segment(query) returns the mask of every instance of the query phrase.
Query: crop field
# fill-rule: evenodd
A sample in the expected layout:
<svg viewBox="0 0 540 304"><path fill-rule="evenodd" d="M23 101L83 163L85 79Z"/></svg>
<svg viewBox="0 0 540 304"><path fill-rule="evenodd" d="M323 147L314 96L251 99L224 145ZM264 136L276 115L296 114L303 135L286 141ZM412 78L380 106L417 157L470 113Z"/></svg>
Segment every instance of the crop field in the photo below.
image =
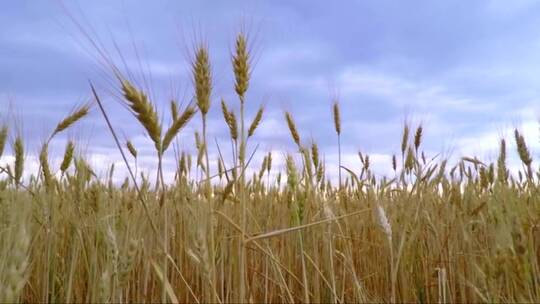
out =
<svg viewBox="0 0 540 304"><path fill-rule="evenodd" d="M245 104L255 102L246 98L254 71L247 36L242 32L237 35L230 59L234 83L229 84L237 99L225 101L212 94L213 82L209 48L199 43L192 53L193 103L181 107L173 100L168 111L159 111L143 87L114 65L110 66L119 97L151 141L157 165L155 176L135 169L139 147L119 136L113 113L107 112L103 99L109 93L90 83L87 94L93 99L63 116L40 146L38 171L29 172L27 143L15 125L0 122L0 154L14 155L0 167L0 302L188 302L195 303L270 302L340 303L351 302L460 302L540 302L540 170L533 165L533 153L519 128L508 138L501 138L498 158L493 163L468 155L452 160L423 152L423 125L406 124L395 133L402 141L388 166L393 173L384 177L373 173L368 153L358 153L361 170L356 172L341 164L338 178L328 178L327 164L317 145L295 124L295 112L283 112L282 124L296 148L284 155L253 149L253 136L264 121L266 108L261 106L255 115L246 115ZM87 159L78 152L77 140L59 148L57 139L87 117L93 111L116 144L127 173L124 182L113 182L114 165L106 177L98 177ZM206 127L210 107L220 110L233 153L222 156L220 147L213 142L212 129ZM196 131L196 153L178 151L178 136L186 131L186 125L202 126ZM332 113L336 144L349 129L342 128L341 107L337 101L327 110ZM162 159L167 155L175 155L176 165L173 182L164 181ZM521 170L510 170L506 160L509 154L520 156ZM52 147L65 151L59 166L50 161ZM251 162L254 153L264 159L257 169ZM209 160L209 150L221 155L216 162ZM284 159L284 167L274 165L277 158Z"/></svg>

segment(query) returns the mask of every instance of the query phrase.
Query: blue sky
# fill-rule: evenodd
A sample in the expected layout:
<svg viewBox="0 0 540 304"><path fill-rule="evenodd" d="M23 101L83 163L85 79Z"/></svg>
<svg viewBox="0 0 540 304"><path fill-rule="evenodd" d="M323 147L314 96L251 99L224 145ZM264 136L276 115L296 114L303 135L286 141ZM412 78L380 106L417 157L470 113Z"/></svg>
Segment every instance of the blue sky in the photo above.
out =
<svg viewBox="0 0 540 304"><path fill-rule="evenodd" d="M513 127L523 129L532 148L540 148L537 122L540 94L540 3L536 1L345 1L333 3L326 1L113 1L99 0L93 1L3 1L0 11L0 91L1 118L18 125L34 153L38 145L61 118L78 104L90 98L88 79L96 83L121 134L134 141L152 167L151 146L143 131L128 112L112 94L118 87L110 81L110 73L99 64L99 56L72 21L70 15L121 64L114 42L137 80L143 84L141 74L149 79L149 93L161 111L167 114L169 98L176 98L185 105L193 94L189 71L189 57L195 41L205 40L209 44L214 74L213 108L210 113L210 136L225 144L226 130L218 104L221 97L236 108L238 102L234 95L230 56L235 34L242 28L246 28L251 38L255 65L247 102L249 115L253 115L261 103L266 105L266 116L253 142L260 142L260 151L295 151L282 117L284 110L290 111L295 116L305 143L313 139L320 144L329 162L335 162L337 149L330 111L332 99L338 97L342 110L345 163L354 169L360 166L356 153L360 150L371 154L380 172L388 172L390 154L398 152L403 121L407 119L425 126L425 149L432 155L441 152L453 156L476 154L488 158L495 157L498 138L505 135L510 139ZM83 150L97 164L119 160L112 141L96 108L85 122L58 141L58 154L63 150L62 139L76 138ZM180 146L190 150L194 130L200 127L195 119L180 139Z"/></svg>

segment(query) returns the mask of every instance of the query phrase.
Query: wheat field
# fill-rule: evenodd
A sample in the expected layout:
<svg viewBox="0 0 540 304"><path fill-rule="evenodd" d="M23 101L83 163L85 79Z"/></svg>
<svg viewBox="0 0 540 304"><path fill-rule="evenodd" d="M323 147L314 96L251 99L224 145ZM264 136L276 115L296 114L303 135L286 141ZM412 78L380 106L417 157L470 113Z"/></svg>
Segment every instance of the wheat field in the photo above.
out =
<svg viewBox="0 0 540 304"><path fill-rule="evenodd" d="M265 108L261 106L253 117L246 117L245 107L252 71L252 60L246 35L240 33L233 48L231 62L237 101L218 100L212 95L213 79L208 48L203 43L195 48L191 65L194 102L183 109L171 101L169 112L161 113L147 94L117 68L112 68L117 87L127 108L145 131L152 144L158 164L156 177L142 174L133 168L139 152L132 142L120 140L102 101L105 91L89 86L92 101L77 108L60 121L40 147L38 172L27 172L25 142L15 127L4 124L0 130L0 154L10 152L15 158L0 169L0 302L180 302L203 303L258 302L315 302L319 303L372 302L461 302L540 302L540 171L532 166L532 154L519 129L512 138L501 139L498 159L492 163L468 156L453 162L425 153L422 148L424 127L407 124L395 132L401 136L400 149L388 165L393 171L392 176L380 177L372 172L369 155L359 153L360 173L340 165L338 180L330 179L316 143L304 141L292 112L284 112L282 124L296 148L284 156L256 150L264 159L252 175L250 140L264 121ZM108 177L99 178L83 155L77 153L77 142L68 141L60 167L50 164L49 146L56 145L56 138L84 119L90 111L98 112L123 156L129 173L123 183L113 183L114 166L110 168ZM207 128L207 113L211 107L220 108L233 150L232 158L220 157L214 167L209 159L209 150L218 148L210 141L212 130ZM173 150L179 134L194 120L203 127L196 132L196 155ZM165 183L161 161L164 155L178 153L174 182ZM350 131L342 127L339 102L335 102L329 109L333 114L336 140L341 148L341 134ZM516 153L524 166L518 173L507 169L507 153ZM285 168L275 168L271 160L285 157ZM516 141L517 151L508 151L506 141Z"/></svg>

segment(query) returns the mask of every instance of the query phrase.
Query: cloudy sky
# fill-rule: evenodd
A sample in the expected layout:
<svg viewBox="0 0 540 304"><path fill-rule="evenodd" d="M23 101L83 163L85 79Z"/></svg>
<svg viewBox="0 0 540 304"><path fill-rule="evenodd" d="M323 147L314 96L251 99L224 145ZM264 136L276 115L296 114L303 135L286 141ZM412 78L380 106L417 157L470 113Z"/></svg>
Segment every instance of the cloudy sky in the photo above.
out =
<svg viewBox="0 0 540 304"><path fill-rule="evenodd" d="M245 28L251 39L254 67L247 105L251 117L262 103L266 108L264 120L253 142L260 143L259 152L275 151L277 159L287 150L295 152L283 118L283 111L290 111L296 119L304 142L318 141L329 163L335 163L337 146L330 110L332 100L337 98L342 108L344 157L347 166L357 169L360 165L356 152L360 151L371 154L379 173L389 172L391 155L398 152L403 122L410 121L413 127L422 122L425 132L425 148L431 156L440 153L447 156L476 155L489 159L496 158L497 142L502 135L511 139L511 130L516 127L523 130L533 150L539 151L538 112L540 105L540 2L526 0L438 1L345 1L334 4L327 1L118 1L100 0L90 1L23 0L2 2L0 12L0 118L17 127L29 144L29 160L58 121L76 106L90 99L88 80L96 83L116 127L124 139L132 139L143 155L142 166L152 167L152 147L135 120L115 96L118 88L86 34L147 90L160 111L167 117L169 100L173 97L185 106L193 95L189 63L195 41L205 41L209 45L214 75L213 107L210 112L210 137L225 145L226 130L218 104L222 97L237 110L230 60L235 34ZM97 165L120 161L99 111L95 107L90 117L51 146L54 152L61 153L66 139L76 139L82 151ZM193 131L201 126L196 118L179 139L179 146L189 150L193 145Z"/></svg>

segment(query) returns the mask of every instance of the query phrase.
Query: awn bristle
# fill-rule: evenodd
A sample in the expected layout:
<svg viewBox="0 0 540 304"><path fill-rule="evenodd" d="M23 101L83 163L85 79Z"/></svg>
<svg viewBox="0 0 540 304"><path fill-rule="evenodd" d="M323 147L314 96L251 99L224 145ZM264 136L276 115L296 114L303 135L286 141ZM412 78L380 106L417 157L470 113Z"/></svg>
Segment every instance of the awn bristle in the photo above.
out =
<svg viewBox="0 0 540 304"><path fill-rule="evenodd" d="M289 129L291 133L291 135L294 141L297 145L299 147L301 147L300 138L300 137L295 124L291 115L289 112L285 112L285 116L288 126Z"/></svg>
<svg viewBox="0 0 540 304"><path fill-rule="evenodd" d="M139 121L143 126L154 143L157 151L161 154L161 134L162 130L156 110L145 94L141 91L137 89L127 80L122 80L122 88L124 96L135 115Z"/></svg>
<svg viewBox="0 0 540 304"><path fill-rule="evenodd" d="M235 88L236 93L240 96L243 103L245 92L247 91L249 84L250 73L249 60L249 52L247 48L247 41L246 36L241 32L237 37L236 41L235 54L233 57L233 63L235 78L236 79Z"/></svg>
<svg viewBox="0 0 540 304"><path fill-rule="evenodd" d="M339 105L337 101L333 103L333 115L335 130L338 135L340 135L341 131L341 121Z"/></svg>
<svg viewBox="0 0 540 304"><path fill-rule="evenodd" d="M61 164L60 167L61 172L65 172L68 168L70 165L73 158L74 152L75 147L73 142L71 141L70 140L66 146L64 156Z"/></svg>
<svg viewBox="0 0 540 304"><path fill-rule="evenodd" d="M203 116L206 116L210 107L210 97L212 86L211 74L211 70L208 51L205 46L199 46L196 52L195 59L192 65L193 81L194 81L197 105Z"/></svg>
<svg viewBox="0 0 540 304"><path fill-rule="evenodd" d="M162 148L164 152L168 147L174 138L178 133L189 121L194 115L196 111L193 107L188 107L182 114L179 118L174 121L173 122L171 126L167 131L163 139Z"/></svg>
<svg viewBox="0 0 540 304"><path fill-rule="evenodd" d="M256 129L260 123L262 119L264 108L265 107L261 107L258 111L248 130L248 137L251 137L254 133Z"/></svg>
<svg viewBox="0 0 540 304"><path fill-rule="evenodd" d="M68 116L61 121L56 127L53 133L53 137L56 134L61 132L65 130L84 117L89 113L90 108L89 104L85 104Z"/></svg>

